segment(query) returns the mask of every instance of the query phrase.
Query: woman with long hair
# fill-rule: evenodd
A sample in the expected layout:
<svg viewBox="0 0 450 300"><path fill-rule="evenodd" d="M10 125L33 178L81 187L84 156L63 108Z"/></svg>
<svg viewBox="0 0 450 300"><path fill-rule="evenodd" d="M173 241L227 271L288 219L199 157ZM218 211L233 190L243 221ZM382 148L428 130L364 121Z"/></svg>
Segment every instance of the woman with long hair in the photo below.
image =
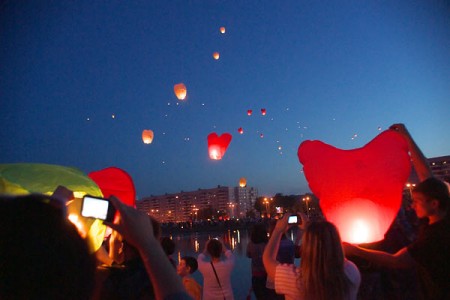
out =
<svg viewBox="0 0 450 300"><path fill-rule="evenodd" d="M276 257L281 237L288 227L288 215L277 222L276 226L263 254L263 262L269 277L274 278L276 292L285 295L286 299L340 300L357 299L357 294L361 279L359 271L355 264L345 259L340 237L336 228L332 223L325 221L314 222L307 224L306 216L301 215L304 232L301 251L302 255L300 266L299 268L291 264L280 264L276 261Z"/></svg>

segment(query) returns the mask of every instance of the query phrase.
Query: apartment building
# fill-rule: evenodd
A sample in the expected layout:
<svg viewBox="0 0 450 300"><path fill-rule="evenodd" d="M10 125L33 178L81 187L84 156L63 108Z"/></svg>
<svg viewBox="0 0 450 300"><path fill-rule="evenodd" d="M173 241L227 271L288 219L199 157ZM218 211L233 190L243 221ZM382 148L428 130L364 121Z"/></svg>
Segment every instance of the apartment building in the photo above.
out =
<svg viewBox="0 0 450 300"><path fill-rule="evenodd" d="M137 202L137 208L155 217L158 221L163 223L168 222L184 222L198 219L200 210L210 209L227 214L230 218L237 218L245 216L246 212L252 208L257 197L257 189L249 187L228 187L219 185L215 188L205 189L199 189L195 191L190 191L186 192L182 191L178 193L146 197Z"/></svg>

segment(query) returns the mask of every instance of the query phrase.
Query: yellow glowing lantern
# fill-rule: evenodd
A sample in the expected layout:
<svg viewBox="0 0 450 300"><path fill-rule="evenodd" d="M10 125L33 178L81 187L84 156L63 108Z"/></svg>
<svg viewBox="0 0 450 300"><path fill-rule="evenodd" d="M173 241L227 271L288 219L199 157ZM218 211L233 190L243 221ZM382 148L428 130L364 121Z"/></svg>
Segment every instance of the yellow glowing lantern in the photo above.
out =
<svg viewBox="0 0 450 300"><path fill-rule="evenodd" d="M247 183L246 178L242 177L243 178L240 178L239 182L239 186L243 188L244 187L246 187Z"/></svg>
<svg viewBox="0 0 450 300"><path fill-rule="evenodd" d="M176 96L179 100L184 100L186 98L187 92L186 86L182 83L179 83L174 85L174 92Z"/></svg>
<svg viewBox="0 0 450 300"><path fill-rule="evenodd" d="M213 54L213 58L216 60L218 60L220 58L220 54L218 52L214 52Z"/></svg>
<svg viewBox="0 0 450 300"><path fill-rule="evenodd" d="M151 144L153 140L154 134L152 130L143 130L142 135L142 139L145 144Z"/></svg>

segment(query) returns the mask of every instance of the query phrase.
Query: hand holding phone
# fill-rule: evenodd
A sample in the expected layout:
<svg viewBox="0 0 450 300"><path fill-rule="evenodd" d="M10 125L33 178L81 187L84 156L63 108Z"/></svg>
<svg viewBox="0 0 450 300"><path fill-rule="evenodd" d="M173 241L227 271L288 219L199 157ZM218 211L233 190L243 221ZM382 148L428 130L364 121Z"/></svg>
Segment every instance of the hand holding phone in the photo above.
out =
<svg viewBox="0 0 450 300"><path fill-rule="evenodd" d="M99 219L109 222L113 222L116 210L114 206L110 203L109 199L108 199L86 195L83 199L81 211L81 216Z"/></svg>

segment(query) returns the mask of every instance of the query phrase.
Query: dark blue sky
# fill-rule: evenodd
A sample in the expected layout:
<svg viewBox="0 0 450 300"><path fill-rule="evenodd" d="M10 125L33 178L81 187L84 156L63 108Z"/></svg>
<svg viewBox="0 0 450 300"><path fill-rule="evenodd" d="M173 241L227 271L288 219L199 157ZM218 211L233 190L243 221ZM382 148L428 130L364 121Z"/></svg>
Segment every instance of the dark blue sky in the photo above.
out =
<svg viewBox="0 0 450 300"><path fill-rule="evenodd" d="M450 155L450 7L447 1L307 1L45 1L7 1L0 5L0 163L35 162L73 166L87 172L113 166L123 168L133 177L139 197L225 185L236 186L240 177L246 177L249 186L257 187L261 194L308 192L308 188L297 158L297 148L304 139L318 139L342 149L360 148L393 123L404 122L428 157ZM209 160L206 138L213 131L219 134L228 132L234 135L225 157L219 161ZM187 84L188 96L184 102L177 101L172 86L180 82ZM154 142L148 146L141 142L142 129L152 129L155 134ZM215 61L211 54L217 50L221 58ZM218 32L221 25L226 27L225 35ZM267 116L259 114L261 108L267 108ZM253 116L247 116L246 109L253 109ZM243 126L244 135L236 133Z"/></svg>

